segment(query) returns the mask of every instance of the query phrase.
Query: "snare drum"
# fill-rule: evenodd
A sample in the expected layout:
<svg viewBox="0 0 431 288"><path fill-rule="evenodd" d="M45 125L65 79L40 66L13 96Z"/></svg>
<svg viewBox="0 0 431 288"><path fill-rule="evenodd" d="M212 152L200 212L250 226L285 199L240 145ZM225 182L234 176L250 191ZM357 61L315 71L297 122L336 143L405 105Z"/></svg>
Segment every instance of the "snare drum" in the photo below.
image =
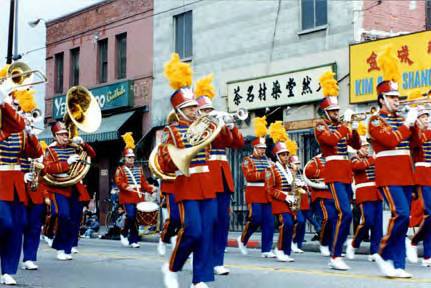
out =
<svg viewBox="0 0 431 288"><path fill-rule="evenodd" d="M136 218L138 225L147 226L152 226L157 225L158 219L159 207L156 203L150 202L141 202L137 204L137 209Z"/></svg>

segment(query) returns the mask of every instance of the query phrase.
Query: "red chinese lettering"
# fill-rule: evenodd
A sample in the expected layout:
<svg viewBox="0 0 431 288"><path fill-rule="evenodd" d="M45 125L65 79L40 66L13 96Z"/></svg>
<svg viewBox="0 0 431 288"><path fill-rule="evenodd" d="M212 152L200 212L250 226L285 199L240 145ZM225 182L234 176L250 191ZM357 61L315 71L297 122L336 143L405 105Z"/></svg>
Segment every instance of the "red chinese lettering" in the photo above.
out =
<svg viewBox="0 0 431 288"><path fill-rule="evenodd" d="M380 69L377 64L376 57L377 59L377 55L373 50L369 58L367 58L366 62L370 65L370 69L369 67L368 72L375 70L380 70Z"/></svg>
<svg viewBox="0 0 431 288"><path fill-rule="evenodd" d="M409 52L408 47L407 45L403 45L400 50L396 51L398 52L398 58L399 58L401 63L409 63L407 64L412 65L414 63L409 57Z"/></svg>

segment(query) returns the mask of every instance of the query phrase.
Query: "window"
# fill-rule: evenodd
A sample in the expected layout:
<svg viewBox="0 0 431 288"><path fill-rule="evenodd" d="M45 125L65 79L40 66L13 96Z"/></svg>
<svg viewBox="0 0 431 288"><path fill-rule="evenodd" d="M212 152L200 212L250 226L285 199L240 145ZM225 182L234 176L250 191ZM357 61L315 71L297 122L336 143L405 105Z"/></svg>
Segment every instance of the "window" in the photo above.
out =
<svg viewBox="0 0 431 288"><path fill-rule="evenodd" d="M107 57L108 43L107 39L105 39L98 42L98 48L99 68L99 83L103 83L107 82L108 62Z"/></svg>
<svg viewBox="0 0 431 288"><path fill-rule="evenodd" d="M55 55L55 78L54 89L55 93L62 93L63 91L63 72L64 64L63 60L64 56L63 52Z"/></svg>
<svg viewBox="0 0 431 288"><path fill-rule="evenodd" d="M127 58L127 33L124 33L116 36L117 54L117 79L126 78Z"/></svg>
<svg viewBox="0 0 431 288"><path fill-rule="evenodd" d="M71 50L71 74L70 83L72 86L79 85L79 61L80 49L79 47Z"/></svg>
<svg viewBox="0 0 431 288"><path fill-rule="evenodd" d="M301 10L302 30L307 30L319 27L319 26L323 26L327 24L327 0L301 0Z"/></svg>
<svg viewBox="0 0 431 288"><path fill-rule="evenodd" d="M181 59L191 58L193 53L192 40L192 10L184 13L174 16L175 26L175 50L179 55Z"/></svg>

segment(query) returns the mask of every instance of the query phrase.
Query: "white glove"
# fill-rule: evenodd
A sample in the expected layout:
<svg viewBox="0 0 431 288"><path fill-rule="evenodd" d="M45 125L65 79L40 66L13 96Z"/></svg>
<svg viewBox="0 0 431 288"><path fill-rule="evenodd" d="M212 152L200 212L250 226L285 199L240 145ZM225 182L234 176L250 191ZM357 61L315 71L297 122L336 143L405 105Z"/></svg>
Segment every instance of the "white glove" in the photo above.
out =
<svg viewBox="0 0 431 288"><path fill-rule="evenodd" d="M74 143L78 145L82 144L83 143L83 139L79 136L76 136L72 139L73 143Z"/></svg>
<svg viewBox="0 0 431 288"><path fill-rule="evenodd" d="M296 200L294 196L292 195L287 195L285 201L289 204L294 204Z"/></svg>
<svg viewBox="0 0 431 288"><path fill-rule="evenodd" d="M347 109L344 114L344 120L342 121L347 122L351 122L352 114L353 116L353 111L351 109Z"/></svg>
<svg viewBox="0 0 431 288"><path fill-rule="evenodd" d="M405 125L409 127L413 126L416 120L417 120L418 112L416 108L412 108L407 114L406 118L404 122Z"/></svg>
<svg viewBox="0 0 431 288"><path fill-rule="evenodd" d="M357 130L359 126L359 122L357 121L353 121L351 124L351 125L352 130Z"/></svg>
<svg viewBox="0 0 431 288"><path fill-rule="evenodd" d="M235 129L234 128L234 123L230 123L226 124L226 126L227 127L231 130Z"/></svg>
<svg viewBox="0 0 431 288"><path fill-rule="evenodd" d="M67 159L67 163L70 165L78 161L79 159L79 155L75 154L72 155L68 157L70 158Z"/></svg>
<svg viewBox="0 0 431 288"><path fill-rule="evenodd" d="M43 162L43 156L38 157L40 158L35 158L35 161L42 164Z"/></svg>
<svg viewBox="0 0 431 288"><path fill-rule="evenodd" d="M34 178L33 175L33 174L34 173L28 172L24 174L24 181L25 183L32 182Z"/></svg>

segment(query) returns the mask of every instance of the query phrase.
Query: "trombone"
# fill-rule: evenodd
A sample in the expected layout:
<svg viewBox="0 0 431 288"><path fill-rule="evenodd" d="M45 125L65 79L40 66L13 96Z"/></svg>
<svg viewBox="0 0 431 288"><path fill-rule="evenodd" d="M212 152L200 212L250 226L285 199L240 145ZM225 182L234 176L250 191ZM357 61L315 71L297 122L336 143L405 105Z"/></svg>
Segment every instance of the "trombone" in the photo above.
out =
<svg viewBox="0 0 431 288"><path fill-rule="evenodd" d="M424 96L419 98L402 100L403 101L399 101L399 107L397 111L398 112L402 113L406 113L410 110L415 106L419 105L423 105L425 110L431 110L431 97L427 96L425 95L427 94L423 94Z"/></svg>
<svg viewBox="0 0 431 288"><path fill-rule="evenodd" d="M15 90L25 90L30 86L45 83L48 81L46 75L39 70L32 70L29 65L21 61L17 61L10 65L7 71L6 77L0 78L0 84L7 85L5 86ZM34 80L34 75L36 75L41 79L34 81Z"/></svg>

